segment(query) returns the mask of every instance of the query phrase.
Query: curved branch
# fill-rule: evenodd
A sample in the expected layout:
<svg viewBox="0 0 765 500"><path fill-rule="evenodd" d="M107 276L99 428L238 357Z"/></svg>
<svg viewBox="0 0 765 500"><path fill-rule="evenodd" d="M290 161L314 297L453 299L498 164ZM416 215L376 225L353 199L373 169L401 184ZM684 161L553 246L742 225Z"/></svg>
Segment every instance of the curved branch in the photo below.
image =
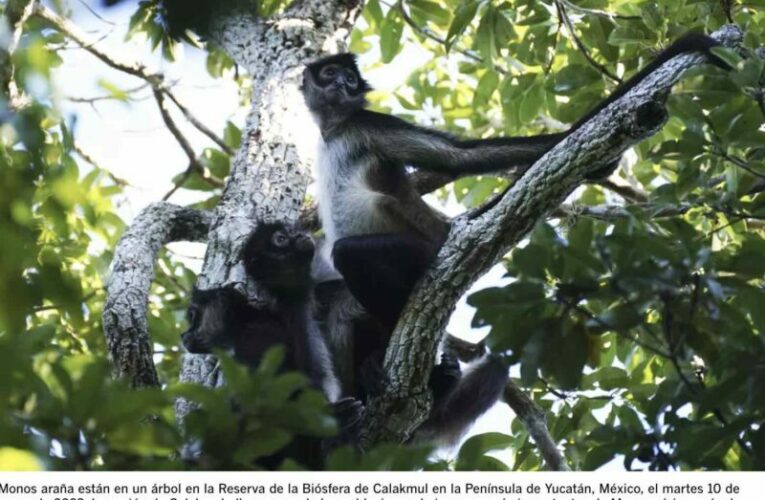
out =
<svg viewBox="0 0 765 500"><path fill-rule="evenodd" d="M466 214L454 219L448 239L441 249L435 262L413 292L395 330L385 358L385 369L391 379L384 394L370 402L362 434L365 442L405 441L421 422L421 407L428 404L425 384L434 362L437 346L449 317L459 299L478 278L486 272L532 229L534 225L558 206L588 175L616 159L630 146L657 132L666 119L663 103L671 88L687 69L704 62L704 55L692 53L680 55L672 59L553 148L530 168L491 209L476 217ZM734 26L725 26L713 35L727 46L734 46L742 37L741 31Z"/></svg>
<svg viewBox="0 0 765 500"><path fill-rule="evenodd" d="M159 381L152 357L152 347L148 331L147 310L149 291L154 275L154 267L157 254L166 243L177 241L202 241L206 238L211 221L210 213L161 202L150 205L141 211L121 238L116 248L108 283L102 321L115 376L129 378L133 386L158 386Z"/></svg>

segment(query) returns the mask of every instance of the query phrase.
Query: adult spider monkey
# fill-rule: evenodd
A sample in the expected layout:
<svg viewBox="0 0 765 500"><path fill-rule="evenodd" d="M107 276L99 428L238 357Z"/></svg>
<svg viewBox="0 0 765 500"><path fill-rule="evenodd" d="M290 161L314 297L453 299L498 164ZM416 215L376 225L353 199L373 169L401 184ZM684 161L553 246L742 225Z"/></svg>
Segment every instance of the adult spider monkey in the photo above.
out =
<svg viewBox="0 0 765 500"><path fill-rule="evenodd" d="M527 137L508 137L474 140L462 140L443 132L416 126L393 116L366 110L365 94L372 89L359 72L354 55L348 53L329 56L307 65L303 75L303 93L307 105L319 125L322 139L316 164L319 212L335 267L343 277L349 289L362 305L390 329L395 325L413 287L427 269L445 240L449 229L448 220L423 202L406 174L405 167L409 166L454 175L479 174L516 168L523 172L550 149L673 57L686 52L701 52L715 65L729 70L728 65L709 50L719 43L706 35L687 34L659 54L655 59L565 132ZM618 165L617 161L610 163L598 176L608 175Z"/></svg>
<svg viewBox="0 0 765 500"><path fill-rule="evenodd" d="M243 261L247 273L270 297L262 304L253 305L239 292L231 288L204 290L194 289L188 313L189 329L182 334L182 341L188 351L194 353L210 353L213 348L228 350L236 360L253 368L257 367L264 353L274 345L284 345L285 357L282 369L286 371L299 371L307 376L312 387L323 392L331 403L340 428L339 442L353 441L361 418L362 404L354 398L340 398L340 385L335 375L330 352L314 318L311 267L315 248L313 240L304 232L281 223L261 223L250 236L243 250ZM297 437L292 450L303 463L318 468L322 445L319 440L305 437ZM263 461L262 466L275 468L284 456L280 454Z"/></svg>

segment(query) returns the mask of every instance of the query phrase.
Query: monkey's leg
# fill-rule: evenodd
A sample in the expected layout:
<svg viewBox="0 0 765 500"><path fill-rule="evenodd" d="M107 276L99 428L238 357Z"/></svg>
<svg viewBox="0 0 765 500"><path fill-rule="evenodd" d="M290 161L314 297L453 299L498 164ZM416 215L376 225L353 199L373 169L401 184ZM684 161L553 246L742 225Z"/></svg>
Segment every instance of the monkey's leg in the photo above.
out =
<svg viewBox="0 0 765 500"><path fill-rule="evenodd" d="M342 275L350 291L368 312L381 321L388 328L394 327L413 287L426 270L432 259L432 251L426 243L408 235L398 234L376 234L351 236L337 240L333 249L333 259L335 267Z"/></svg>

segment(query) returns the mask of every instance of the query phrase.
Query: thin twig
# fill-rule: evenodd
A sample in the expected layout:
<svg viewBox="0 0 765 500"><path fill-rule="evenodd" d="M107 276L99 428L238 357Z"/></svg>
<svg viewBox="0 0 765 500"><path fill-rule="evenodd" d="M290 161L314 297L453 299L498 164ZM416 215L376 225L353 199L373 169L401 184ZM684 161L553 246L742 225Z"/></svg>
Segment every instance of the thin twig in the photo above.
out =
<svg viewBox="0 0 765 500"><path fill-rule="evenodd" d="M83 6L95 17L102 22L111 26L117 26L117 24L104 18L89 5L83 0L77 0Z"/></svg>
<svg viewBox="0 0 765 500"><path fill-rule="evenodd" d="M618 83L622 83L622 79L609 71L607 67L597 62L591 55L588 49L576 34L575 29L566 11L566 7L558 0L554 0L557 10L559 16L576 46L591 65L604 75Z"/></svg>
<svg viewBox="0 0 765 500"><path fill-rule="evenodd" d="M734 20L732 14L733 5L733 1L731 0L721 0L721 5L726 17L726 20L730 23L734 23Z"/></svg>
<svg viewBox="0 0 765 500"><path fill-rule="evenodd" d="M401 14L406 23L416 32L429 39L446 47L449 47L447 40L441 37L428 28L420 26L416 23L406 11L401 1L393 5L381 2L391 8L396 8ZM485 61L479 54L471 50L459 48L454 48L453 45L450 49L472 60L483 64ZM516 69L523 70L524 66L512 58L506 60ZM507 74L508 70L501 66L493 64L494 71L503 75Z"/></svg>
<svg viewBox="0 0 765 500"><path fill-rule="evenodd" d="M94 167L106 173L109 177L116 185L124 187L132 187L128 181L117 176L110 171L102 167L86 152L82 148L79 144L75 143L73 147L75 152L85 161Z"/></svg>
<svg viewBox="0 0 765 500"><path fill-rule="evenodd" d="M198 160L195 151L186 138L182 133L173 119L167 106L167 102L163 93L159 90L155 88L153 92L156 100L163 120L167 128L175 138L189 160L189 165L181 177L175 184L171 190L163 196L163 202L168 199L181 187L182 187L194 172L198 172L205 181L212 186L217 187L223 187L224 184L222 180L215 178L208 173Z"/></svg>
<svg viewBox="0 0 765 500"><path fill-rule="evenodd" d="M55 28L110 67L119 71L132 75L145 81L152 87L155 92L159 92L171 99L193 126L230 154L232 150L226 145L225 141L218 136L193 115L187 107L181 104L164 80L164 75L150 71L141 63L124 59L112 54L107 53L96 46L96 42L88 42L85 33L77 26L68 19L60 16L51 10L43 6L37 5L34 10L34 14L52 24Z"/></svg>
<svg viewBox="0 0 765 500"><path fill-rule="evenodd" d="M560 0L567 8L586 14L598 16L605 17L609 19L632 20L641 20L641 16L634 16L622 15L605 11L589 8L582 7L574 4L568 0Z"/></svg>
<svg viewBox="0 0 765 500"><path fill-rule="evenodd" d="M619 184L610 179L606 179L598 182L598 185L615 193L630 201L638 203L644 203L648 200L649 194L624 184Z"/></svg>
<svg viewBox="0 0 765 500"><path fill-rule="evenodd" d="M188 108L179 101L174 94L163 90L167 96L177 107L188 121L202 133L219 146L226 153L233 156L236 152L224 142L225 141L216 134L193 115Z"/></svg>
<svg viewBox="0 0 765 500"><path fill-rule="evenodd" d="M572 309L578 312L585 317L594 321L608 330L614 332L618 335L637 344L639 346L652 353L668 359L670 358L670 354L662 349L651 345L636 337L631 335L627 332L615 329L612 325L609 324L580 305L576 304L570 304Z"/></svg>
<svg viewBox="0 0 765 500"><path fill-rule="evenodd" d="M715 155L726 160L727 161L756 177L761 179L765 179L765 174L761 174L750 167L747 162L742 159L735 156L730 155L726 152L715 148L716 150L712 152Z"/></svg>
<svg viewBox="0 0 765 500"><path fill-rule="evenodd" d="M35 313L53 310L61 309L66 306L62 304L49 304L51 305L36 306L32 309ZM103 290L102 288L99 288L95 290L82 297L81 301L83 304L87 302L95 296L99 292Z"/></svg>
<svg viewBox="0 0 765 500"><path fill-rule="evenodd" d="M90 104L101 101L114 100L120 100L110 94L91 97L84 97L68 96L64 98L70 102ZM123 92L128 95L139 92L149 86L148 81L140 85L123 91ZM130 102L131 101L145 100L143 99L137 99L129 97Z"/></svg>

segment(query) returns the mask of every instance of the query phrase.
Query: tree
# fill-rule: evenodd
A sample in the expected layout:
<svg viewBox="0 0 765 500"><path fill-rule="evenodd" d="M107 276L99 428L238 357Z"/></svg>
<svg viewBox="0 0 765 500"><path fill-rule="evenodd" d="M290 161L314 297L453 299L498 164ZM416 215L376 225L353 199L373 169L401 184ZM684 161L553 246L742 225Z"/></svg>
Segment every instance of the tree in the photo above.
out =
<svg viewBox="0 0 765 500"><path fill-rule="evenodd" d="M170 59L179 37L196 41L176 24L204 35L210 71L217 74L236 66L251 76L250 112L241 134L233 125L220 137L195 117L160 74L105 52L62 14L31 0L17 0L4 5L13 36L1 59L8 121L14 133L3 142L5 164L0 231L8 237L0 317L6 376L24 382L0 394L4 418L0 430L15 450L31 450L50 467L178 467L169 452L189 439L201 444L211 467L245 466L285 445L300 428L322 435L330 432L322 402L290 374L277 374L278 353L271 353L254 376L225 358L184 356L181 373L178 385L178 354L156 365L153 345L175 346L180 325L174 314L187 304L189 284L207 288L232 284L254 297L236 262L239 248L258 220L316 218L305 198L311 157L298 147L300 131L292 125L306 119L299 90L302 64L326 50L368 51L377 38L383 64L415 46L434 55L395 95L397 113L423 120L422 108L434 105L440 127L470 136L521 135L566 127L652 56L650 50L675 38L690 25L713 33L729 48L718 53L736 67L730 74L704 67L702 55L681 55L555 148L520 177L446 179L413 173L422 192L455 197L465 208L477 207L512 181L512 186L490 210L468 211L453 220L451 233L435 264L416 289L396 329L384 364L391 381L384 395L368 404L363 442L370 450L359 463L346 448L331 457L329 468L423 468L427 449L415 454L382 442L404 442L429 409L425 384L450 313L473 282L500 261L512 282L471 294L476 324L492 327L482 345L507 356L518 372L504 398L518 414L510 435L482 435L466 441L452 466L459 469L505 467L485 452L512 447L515 469L592 469L621 456L626 467L755 469L765 464L763 314L763 210L765 83L758 4L651 2L613 6L608 2L415 0L391 3L368 1L219 2L199 17L175 19L156 2L141 2L131 20L131 32L142 33ZM81 176L75 156L87 161L65 121L31 90L31 75L49 77L61 40L72 40L112 67L148 84L166 125L188 157L188 168L176 178L177 189L205 189L212 197L192 207L160 202L147 206L125 230L107 200L120 191L120 182L93 165ZM161 251L166 243L179 240L206 241L208 250L198 278ZM583 178L634 145L634 153L608 181L583 187ZM199 155L175 122L172 106L216 145ZM241 409L249 420L246 436L236 432L240 418L227 403L233 394L253 403ZM102 236L109 251L95 253L86 243L93 232ZM467 360L478 348L451 338L449 344ZM109 352L116 380L108 380L98 353ZM106 346L94 335L102 307ZM184 425L178 425L169 411L175 397ZM104 263L112 259L111 277L103 290ZM59 459L47 457L51 442L62 448ZM23 433L25 425L37 429L40 440ZM447 71L447 62L458 63L460 72ZM379 99L372 104L382 109L392 101Z"/></svg>

